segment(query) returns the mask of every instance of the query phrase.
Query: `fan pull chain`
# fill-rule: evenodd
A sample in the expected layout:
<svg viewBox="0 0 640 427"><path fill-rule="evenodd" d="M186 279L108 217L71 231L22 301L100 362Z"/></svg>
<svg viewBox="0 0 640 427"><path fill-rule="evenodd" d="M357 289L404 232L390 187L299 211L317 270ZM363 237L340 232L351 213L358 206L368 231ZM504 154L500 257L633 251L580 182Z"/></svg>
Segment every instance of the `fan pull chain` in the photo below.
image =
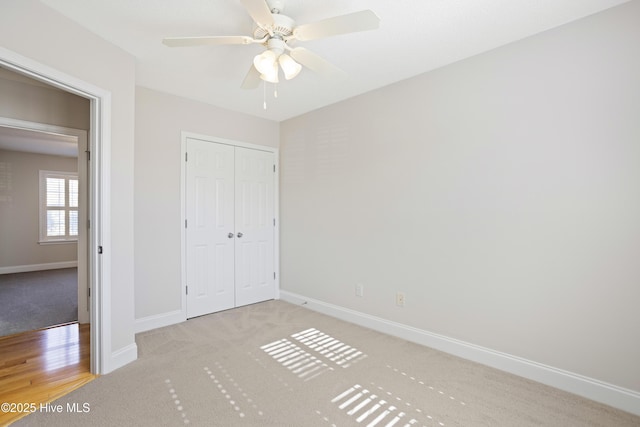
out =
<svg viewBox="0 0 640 427"><path fill-rule="evenodd" d="M267 110L266 96L266 81L263 81L263 109L266 110ZM275 82L274 85L274 98L278 98L277 84Z"/></svg>
<svg viewBox="0 0 640 427"><path fill-rule="evenodd" d="M263 109L265 110L267 109L266 98L266 81L263 81Z"/></svg>

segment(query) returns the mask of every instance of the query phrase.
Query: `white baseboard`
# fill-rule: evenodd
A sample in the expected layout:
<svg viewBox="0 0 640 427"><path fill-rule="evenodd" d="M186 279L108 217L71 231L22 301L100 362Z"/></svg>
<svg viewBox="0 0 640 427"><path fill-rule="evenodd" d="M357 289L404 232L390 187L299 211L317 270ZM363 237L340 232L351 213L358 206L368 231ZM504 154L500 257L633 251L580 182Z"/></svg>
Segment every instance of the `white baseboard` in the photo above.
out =
<svg viewBox="0 0 640 427"><path fill-rule="evenodd" d="M102 373L103 374L107 374L136 360L137 358L137 346L135 342L131 344L113 352L111 354Z"/></svg>
<svg viewBox="0 0 640 427"><path fill-rule="evenodd" d="M187 319L182 310L176 310L171 312L146 317L135 320L134 327L134 333L138 333L183 322Z"/></svg>
<svg viewBox="0 0 640 427"><path fill-rule="evenodd" d="M318 312L432 348L529 379L635 414L640 416L640 392L620 387L577 374L504 353L395 322L317 300L283 290L280 290L280 299L294 304L301 305Z"/></svg>
<svg viewBox="0 0 640 427"><path fill-rule="evenodd" d="M35 264L14 266L0 267L0 274L20 273L47 270L69 268L78 267L78 261L65 261L63 262L47 263L39 264Z"/></svg>

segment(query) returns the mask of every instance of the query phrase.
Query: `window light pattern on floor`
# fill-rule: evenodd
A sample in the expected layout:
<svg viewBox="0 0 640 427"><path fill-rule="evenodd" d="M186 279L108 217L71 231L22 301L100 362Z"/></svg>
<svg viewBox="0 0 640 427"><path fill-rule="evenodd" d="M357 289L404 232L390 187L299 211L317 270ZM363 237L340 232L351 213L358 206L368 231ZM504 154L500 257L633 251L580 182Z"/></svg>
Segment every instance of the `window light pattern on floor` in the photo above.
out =
<svg viewBox="0 0 640 427"><path fill-rule="evenodd" d="M239 385L235 380L220 363L216 361L215 366L221 373L216 376L209 367L204 367L204 370L209 378L212 380L218 390L226 399L231 406L236 412L240 418L244 418L246 416L241 406L250 407L256 412L258 416L262 416L263 413L254 401ZM232 388L235 390L230 390Z"/></svg>
<svg viewBox="0 0 640 427"><path fill-rule="evenodd" d="M289 383L288 381L279 375L280 370L274 370L267 366L259 356L255 355L251 352L247 352L248 356L256 362L261 368L263 372L269 372L278 384L279 388L288 390L288 391L293 393L294 391L293 387Z"/></svg>
<svg viewBox="0 0 640 427"><path fill-rule="evenodd" d="M356 384L333 398L331 402L337 405L339 409L345 411L347 415L354 417L356 422L368 427L385 427L402 426L406 427L435 426L441 427L446 425L434 419L431 415L425 414L422 410L414 408L409 402L405 402L401 398L394 396L379 386L378 389L383 398L358 384ZM420 422L417 418L423 418L425 422ZM416 412L415 417L409 413Z"/></svg>
<svg viewBox="0 0 640 427"><path fill-rule="evenodd" d="M334 370L321 360L302 349L287 339L282 339L260 347L260 348L283 366L303 380L308 381L328 371Z"/></svg>
<svg viewBox="0 0 640 427"><path fill-rule="evenodd" d="M426 417L427 421L432 425L445 426L445 423L441 421L435 419L435 417L427 413L422 409L419 408L407 401L402 399L398 396L394 396L392 392L385 390L385 388L372 382L371 386L377 388L380 394L386 395L388 399L396 404L400 408L404 407L404 409L407 413L415 410L415 416L420 418L421 417Z"/></svg>
<svg viewBox="0 0 640 427"><path fill-rule="evenodd" d="M177 411L179 412L183 422L185 425L190 423L185 412L182 404L178 397L177 393L170 379L166 379L165 384L168 388L169 393L173 403L175 406Z"/></svg>
<svg viewBox="0 0 640 427"><path fill-rule="evenodd" d="M366 357L366 354L314 328L311 328L291 335L291 337L310 348L341 367L346 368L352 364Z"/></svg>
<svg viewBox="0 0 640 427"><path fill-rule="evenodd" d="M424 381L420 379L410 375L402 370L395 367L389 366L391 365L386 365L386 367L392 370L396 373L405 377L409 380L413 382L417 382L419 385L423 386L432 392L436 393L444 398L448 398L450 400L458 403L463 406L466 406L466 403L463 401L458 399L442 390L438 389L433 386L428 384Z"/></svg>

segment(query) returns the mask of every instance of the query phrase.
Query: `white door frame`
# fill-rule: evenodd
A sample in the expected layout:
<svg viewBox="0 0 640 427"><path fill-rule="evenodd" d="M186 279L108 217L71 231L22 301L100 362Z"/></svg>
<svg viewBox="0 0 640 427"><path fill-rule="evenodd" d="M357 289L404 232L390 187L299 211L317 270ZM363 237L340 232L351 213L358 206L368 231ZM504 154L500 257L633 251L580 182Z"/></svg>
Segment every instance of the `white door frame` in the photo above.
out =
<svg viewBox="0 0 640 427"><path fill-rule="evenodd" d="M187 218L186 211L186 165L185 158L187 150L187 139L191 138L209 142L234 146L269 152L274 154L275 171L274 178L274 216L276 220L274 235L274 267L276 275L275 284L275 299L280 299L279 243L279 157L277 148L242 142L190 132L181 131L181 180L180 184L181 192L181 209L181 272L182 320L187 320L186 275L186 231L184 225Z"/></svg>
<svg viewBox="0 0 640 427"><path fill-rule="evenodd" d="M91 291L90 311L91 327L91 372L95 374L104 374L114 369L111 362L112 355L111 346L111 300L110 296L111 284L111 259L108 250L98 255L98 247L111 248L110 207L111 96L110 92L4 48L0 47L0 65L13 71L90 100L90 128L88 146L92 156L91 161L92 165L89 179L91 187L89 205L91 228L88 235L90 283Z"/></svg>

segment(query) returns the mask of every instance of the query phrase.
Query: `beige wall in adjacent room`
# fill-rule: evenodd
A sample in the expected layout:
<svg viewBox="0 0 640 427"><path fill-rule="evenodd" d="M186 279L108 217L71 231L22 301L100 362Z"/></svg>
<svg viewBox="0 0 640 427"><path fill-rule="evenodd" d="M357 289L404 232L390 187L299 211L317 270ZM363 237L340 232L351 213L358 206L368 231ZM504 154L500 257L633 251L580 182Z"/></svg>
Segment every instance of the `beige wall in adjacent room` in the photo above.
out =
<svg viewBox="0 0 640 427"><path fill-rule="evenodd" d="M77 260L77 244L51 245L38 245L38 170L77 171L77 159L73 158L0 150L0 162L5 162L5 171L11 171L11 189L5 186L0 188L0 237L0 267L18 266ZM0 68L0 117L30 122L84 130L89 130L90 112L89 100L53 87L7 69Z"/></svg>
<svg viewBox="0 0 640 427"><path fill-rule="evenodd" d="M77 158L54 156L14 151L0 150L0 213L0 267L24 266L77 260L77 243L46 245L39 244L39 170L77 172Z"/></svg>
<svg viewBox="0 0 640 427"><path fill-rule="evenodd" d="M53 87L3 68L0 68L0 117L2 117L77 129L88 130L90 123L90 100Z"/></svg>
<svg viewBox="0 0 640 427"><path fill-rule="evenodd" d="M640 340L638 336L640 289L640 41L640 2L635 1L500 48L281 123L281 285L284 290L640 392ZM405 307L395 306L395 292L405 292ZM355 284L364 284L364 297L355 297Z"/></svg>
<svg viewBox="0 0 640 427"><path fill-rule="evenodd" d="M181 270L181 224L180 187L182 158L181 153L181 132L185 131L240 142L275 147L279 145L279 123L238 113L142 87L136 88L135 197L135 311L136 319L158 316L181 309L182 295Z"/></svg>

